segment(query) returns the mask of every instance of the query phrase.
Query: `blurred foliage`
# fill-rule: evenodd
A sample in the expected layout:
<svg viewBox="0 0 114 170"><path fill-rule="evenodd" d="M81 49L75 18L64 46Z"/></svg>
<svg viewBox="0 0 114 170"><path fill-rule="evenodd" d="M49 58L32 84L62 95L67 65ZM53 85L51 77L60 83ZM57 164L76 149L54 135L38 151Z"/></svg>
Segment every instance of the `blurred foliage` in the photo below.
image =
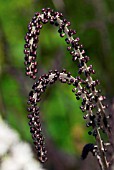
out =
<svg viewBox="0 0 114 170"><path fill-rule="evenodd" d="M114 90L113 86L114 82L114 65L113 67L114 59L114 50L113 46L114 42L114 0L100 0L96 2L95 0L79 0L81 1L66 0L62 1L63 7L55 1L35 0L16 1L14 0L1 0L0 3L0 87L0 105L2 117L17 130L23 139L31 142L31 137L29 132L29 128L27 124L28 120L27 119L26 105L28 93L33 83L25 76L24 69L24 56L23 52L24 46L24 37L27 31L27 27L28 23L36 11L40 11L44 7L50 7L63 12L64 16L71 22L71 28L78 30L77 36L79 36L85 48L86 52L90 57L90 65L91 63L96 71L97 71L93 79L99 79L101 83L100 87L109 99L114 96ZM85 143L94 140L87 134L88 130L85 125L85 121L82 119L83 115L79 108L82 101L77 101L71 91L72 87L58 83L58 84L49 87L43 97L41 105L41 115L46 129L46 133L53 138L53 140L57 147L69 152L81 154L82 147ZM77 63L73 63L66 49L67 45L65 43L64 39L60 38L55 27L49 25L45 25L41 32L38 51L39 75L46 72L50 69L57 69L61 70L64 67L75 76L77 75Z"/></svg>

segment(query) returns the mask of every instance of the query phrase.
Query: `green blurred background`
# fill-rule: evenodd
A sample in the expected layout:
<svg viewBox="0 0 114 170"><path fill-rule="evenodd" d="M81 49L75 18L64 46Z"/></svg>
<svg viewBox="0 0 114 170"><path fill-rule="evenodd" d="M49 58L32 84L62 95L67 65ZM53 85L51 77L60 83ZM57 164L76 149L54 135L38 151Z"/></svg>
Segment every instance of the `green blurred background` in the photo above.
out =
<svg viewBox="0 0 114 170"><path fill-rule="evenodd" d="M18 131L22 139L32 144L32 140L30 135L27 117L27 110L26 112L28 94L31 89L33 82L32 80L25 76L24 57L23 51L25 42L24 37L27 31L27 26L29 22L37 11L41 12L42 7L50 7L63 13L65 18L71 22L71 28L77 30L77 35L81 40L82 45L83 43L87 54L90 58L89 64L92 64L96 72L93 78L95 79L99 79L101 83L100 88L110 101L114 95L114 75L113 77L114 69L114 1L112 0L68 0L23 0L15 1L17 0L0 0L0 110L2 118L6 120L12 127ZM77 101L74 94L72 92L72 87L58 82L57 83L48 88L42 98L41 105L41 114L46 141L49 152L49 162L44 166L48 169L55 169L59 170L62 169L62 163L65 167L65 160L70 159L69 164L66 169L76 169L72 166L79 163L75 160L80 160L81 151L83 147L83 145L89 142L94 142L93 138L87 134L88 130L85 125L85 121L83 119L83 114L79 108L81 104L81 101ZM73 76L77 76L78 69L76 64L72 62L71 57L66 49L67 46L64 39L60 38L56 28L48 24L43 27L41 32L38 51L38 58L39 68L38 77L43 73L47 73L49 69L59 69L60 71L64 68L71 72ZM58 163L54 157L54 156L58 158ZM56 168L55 164L59 165Z"/></svg>

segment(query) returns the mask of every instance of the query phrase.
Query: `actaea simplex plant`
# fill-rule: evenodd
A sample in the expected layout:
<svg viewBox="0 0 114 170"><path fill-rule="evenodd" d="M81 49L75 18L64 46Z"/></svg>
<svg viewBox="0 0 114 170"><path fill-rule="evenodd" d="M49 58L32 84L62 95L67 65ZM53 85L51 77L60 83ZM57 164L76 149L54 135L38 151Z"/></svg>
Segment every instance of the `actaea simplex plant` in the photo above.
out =
<svg viewBox="0 0 114 170"><path fill-rule="evenodd" d="M72 92L76 95L77 100L81 99L81 104L80 108L84 114L83 118L87 120L86 127L92 127L92 130L87 133L90 135L94 135L96 143L94 144L89 143L84 146L82 153L82 159L86 159L88 152L92 152L92 153L97 159L100 166L101 170L106 170L110 168L111 163L107 158L107 147L112 144L109 142L111 130L109 124L109 117L106 113L107 106L101 103L106 97L101 95L101 91L96 88L97 84L98 86L100 81L92 79L92 74L96 74L91 65L87 65L89 58L85 53L84 48L83 50L83 45L78 42L80 41L79 37L74 38L73 36L76 34L76 31L69 28L70 22L63 18L62 13L56 12L52 9L48 8L44 9L43 7L42 13L37 12L30 22L28 26L28 31L25 37L26 44L24 46L25 61L26 71L26 75L33 79L36 79L37 67L37 63L36 58L39 39L40 32L42 28L43 24L49 23L58 27L58 31L61 37L65 36L65 40L67 44L67 49L71 55L73 63L74 62L78 61L78 72L79 76L73 77L70 72L68 72L64 68L61 73L57 70L51 70L47 73L40 76L38 80L34 84L29 94L28 105L28 110L29 114L28 115L30 130L34 142L35 148L37 151L38 158L43 164L47 159L47 152L44 145L44 138L42 132L41 124L40 119L40 109L36 103L40 102L42 93L45 92L47 86L54 83L58 80L63 83L72 84L73 86ZM101 132L106 133L107 137L107 142L104 142L101 136Z"/></svg>

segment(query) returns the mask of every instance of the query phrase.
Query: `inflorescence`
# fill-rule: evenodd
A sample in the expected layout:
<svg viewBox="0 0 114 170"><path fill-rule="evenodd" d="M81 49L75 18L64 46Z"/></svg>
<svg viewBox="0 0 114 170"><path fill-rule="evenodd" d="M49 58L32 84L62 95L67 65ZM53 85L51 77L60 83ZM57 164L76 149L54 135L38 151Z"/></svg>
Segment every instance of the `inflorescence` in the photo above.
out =
<svg viewBox="0 0 114 170"><path fill-rule="evenodd" d="M85 50L83 49L83 45L78 42L80 41L79 37L73 38L77 31L67 28L71 25L70 22L63 18L62 13L56 12L50 8L42 9L42 13L37 12L28 26L28 31L25 37L26 42L24 51L25 57L26 75L33 79L36 79L36 73L38 72L37 67L37 63L36 58L39 39L40 31L45 23L49 23L58 27L58 32L62 38L66 35L65 40L67 44L67 49L71 55L73 62L78 61L78 71L79 77L74 78L69 71L68 73L64 68L61 73L57 70L53 70L55 71L50 70L48 74L42 75L34 84L32 88L33 90L29 93L29 97L28 104L29 105L28 110L30 113L28 114L30 130L38 156L38 157L41 162L45 162L47 159L47 152L44 145L44 136L43 138L39 113L40 109L37 105L38 102L40 102L42 93L45 92L47 85L55 83L57 79L58 80L63 83L71 84L74 86L72 91L75 95L77 100L82 99L82 104L79 108L86 114L82 117L87 120L86 127L92 127L92 130L88 132L89 135L93 135L96 140L96 146L94 150L96 154L95 154L98 160L102 170L107 169L109 165L106 156L106 147L108 144L103 142L101 138L100 132L105 132L109 137L110 131L108 120L109 116L106 115L106 111L107 106L103 105L102 102L106 97L101 95L101 90L97 90L96 86L100 84L98 80L93 80L91 75L96 73L91 65L87 66L88 60L89 62L89 57L85 54ZM89 146L91 152L94 147L92 145L87 144L86 148ZM88 151L85 148L82 152Z"/></svg>

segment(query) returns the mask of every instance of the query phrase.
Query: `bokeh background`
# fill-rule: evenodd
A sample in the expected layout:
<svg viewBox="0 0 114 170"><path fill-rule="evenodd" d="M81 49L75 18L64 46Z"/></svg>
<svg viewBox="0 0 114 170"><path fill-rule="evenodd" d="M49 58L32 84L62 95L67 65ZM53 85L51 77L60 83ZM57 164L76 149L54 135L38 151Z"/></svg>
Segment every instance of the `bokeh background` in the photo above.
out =
<svg viewBox="0 0 114 170"><path fill-rule="evenodd" d="M36 157L32 142L31 136L29 130L27 115L27 102L28 94L31 89L33 82L25 75L24 56L23 52L25 40L24 40L27 30L27 26L36 11L41 12L42 7L49 7L63 13L65 18L71 22L71 28L77 30L77 36L81 38L81 43L83 44L87 54L90 58L89 64L92 64L94 69L96 70L96 74L92 77L95 79L99 79L101 83L99 87L102 89L102 93L107 96L107 101L111 107L114 94L114 18L114 1L112 0L66 0L18 0L20 1L12 0L0 0L0 112L2 121L4 121L17 131L22 141L28 142L31 146L35 157ZM57 83L48 88L43 96L40 104L41 110L41 116L44 133L45 135L48 152L48 162L41 166L46 169L51 170L70 170L79 169L81 170L86 169L97 168L96 159L89 154L87 160L83 161L80 158L83 147L86 143L94 142L94 138L88 135L88 130L83 119L83 114L79 108L81 104L81 101L77 101L74 94L72 92L72 87L58 82ZM41 32L37 57L39 68L38 76L44 73L46 73L51 69L57 69L61 71L64 68L71 72L73 76L77 76L78 69L77 64L73 63L71 57L66 49L67 46L64 39L60 38L56 28L48 24L43 27Z"/></svg>

